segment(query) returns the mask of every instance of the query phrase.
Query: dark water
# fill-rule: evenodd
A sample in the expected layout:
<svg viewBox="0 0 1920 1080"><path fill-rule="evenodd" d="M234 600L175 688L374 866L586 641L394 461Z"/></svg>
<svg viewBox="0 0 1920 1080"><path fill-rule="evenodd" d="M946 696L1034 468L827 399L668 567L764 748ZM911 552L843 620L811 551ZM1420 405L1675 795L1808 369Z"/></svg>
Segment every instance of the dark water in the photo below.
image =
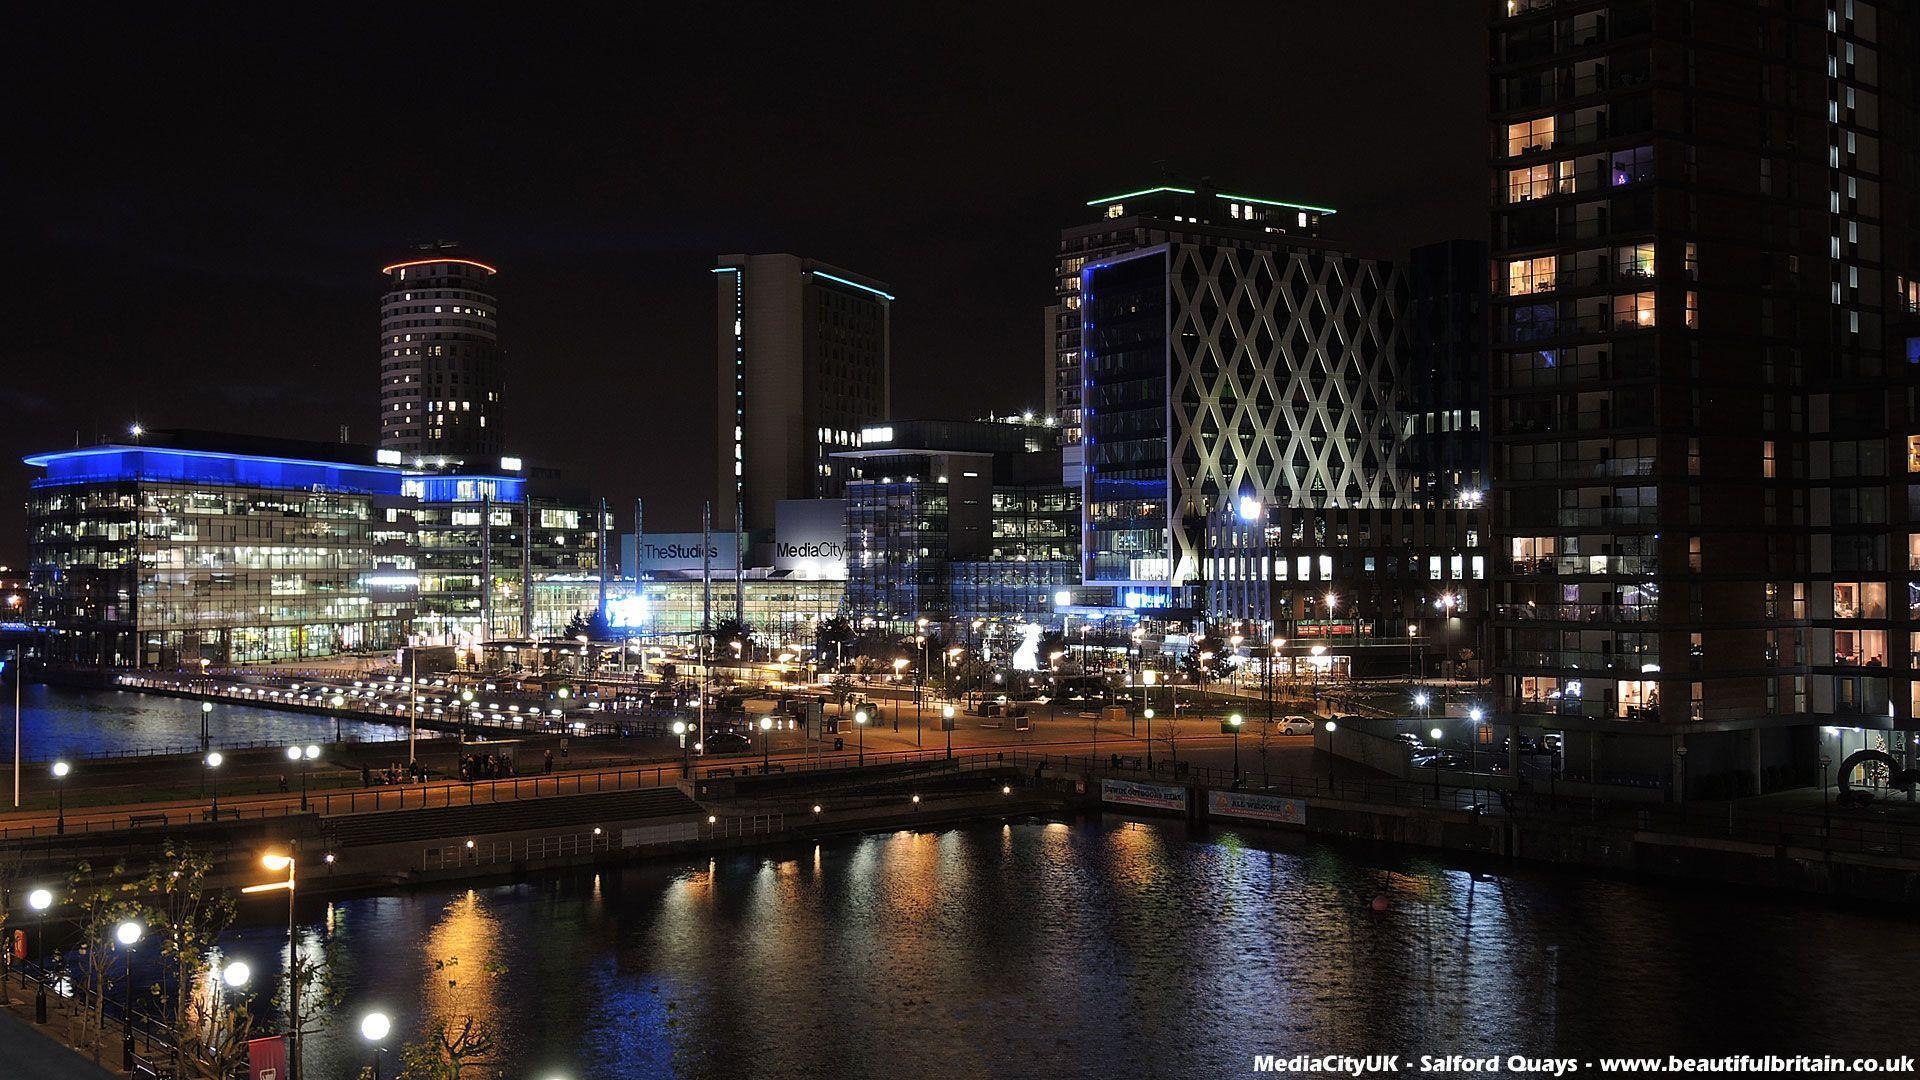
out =
<svg viewBox="0 0 1920 1080"><path fill-rule="evenodd" d="M1128 823L1110 817L1069 824L1035 822L845 839L813 847L336 903L316 913L307 948L330 936L348 999L335 1029L310 1045L313 1077L348 1077L365 1058L357 1018L378 1007L409 1037L433 1016L478 1017L498 1033L499 1077L1063 1077L1247 1075L1254 1053L1686 1054L1910 1052L1920 1041L1906 991L1920 957L1915 921L1894 911L1829 906L1771 895L1499 868L1479 881L1456 865L1263 833L1190 834L1178 823ZM267 981L280 966L285 932L264 925L235 934L229 949ZM1367 910L1375 894L1391 900L1384 917ZM272 900L250 917L272 920Z"/></svg>
<svg viewBox="0 0 1920 1080"><path fill-rule="evenodd" d="M190 752L198 749L201 717L199 700L124 691L77 690L29 683L22 690L22 740L24 757L35 762L58 758L165 751ZM334 739L335 722L321 716L218 702L208 718L212 746L222 748L266 743L281 744ZM404 728L345 719L339 732L350 741L405 738ZM8 685L4 702L6 754L11 755L12 687Z"/></svg>

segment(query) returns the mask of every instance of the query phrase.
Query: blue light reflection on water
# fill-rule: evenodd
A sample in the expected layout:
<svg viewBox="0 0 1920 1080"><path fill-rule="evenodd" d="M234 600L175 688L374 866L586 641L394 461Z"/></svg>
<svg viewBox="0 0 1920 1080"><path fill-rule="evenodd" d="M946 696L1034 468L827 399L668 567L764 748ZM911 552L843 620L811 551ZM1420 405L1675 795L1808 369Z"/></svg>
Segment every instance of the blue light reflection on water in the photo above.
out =
<svg viewBox="0 0 1920 1080"><path fill-rule="evenodd" d="M201 717L199 700L116 690L82 690L28 683L22 690L23 754L32 761L48 761L60 756L88 756L194 750L198 745ZM213 747L280 742L333 741L337 724L325 716L216 701L207 721ZM337 727L347 740L364 741L404 738L402 726L343 719Z"/></svg>
<svg viewBox="0 0 1920 1080"><path fill-rule="evenodd" d="M318 1076L349 1075L362 1049L352 1027L367 1008L384 1008L408 1034L434 1014L475 1015L498 1030L504 1075L633 1076L1103 1076L1137 1068L1166 1077L1240 1075L1255 1052L1893 1053L1912 1044L1903 1019L1872 987L1896 985L1920 958L1910 918L1776 897L1522 869L1478 880L1457 865L1264 833L1190 835L1181 825L1108 819L1067 824L1033 822L908 832L474 888L439 888L330 906L347 1004L340 1024L311 1045ZM262 925L235 933L229 949L271 979L285 945L270 911L248 910ZM1368 910L1374 895L1389 898L1386 916Z"/></svg>

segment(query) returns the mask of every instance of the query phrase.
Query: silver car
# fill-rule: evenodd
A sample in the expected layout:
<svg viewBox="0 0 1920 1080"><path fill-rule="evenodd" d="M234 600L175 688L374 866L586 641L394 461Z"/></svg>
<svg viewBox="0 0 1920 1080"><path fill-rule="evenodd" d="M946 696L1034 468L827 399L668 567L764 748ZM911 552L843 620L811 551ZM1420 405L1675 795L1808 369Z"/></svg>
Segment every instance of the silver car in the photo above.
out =
<svg viewBox="0 0 1920 1080"><path fill-rule="evenodd" d="M1291 715L1280 718L1276 723L1279 735L1311 735L1315 729L1315 722L1310 718L1303 715Z"/></svg>

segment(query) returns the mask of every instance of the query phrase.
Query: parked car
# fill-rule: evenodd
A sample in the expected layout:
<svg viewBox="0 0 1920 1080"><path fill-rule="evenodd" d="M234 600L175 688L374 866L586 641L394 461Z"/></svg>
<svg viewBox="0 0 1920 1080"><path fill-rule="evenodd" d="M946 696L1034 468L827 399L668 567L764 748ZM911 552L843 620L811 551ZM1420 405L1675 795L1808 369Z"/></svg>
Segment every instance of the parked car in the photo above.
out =
<svg viewBox="0 0 1920 1080"><path fill-rule="evenodd" d="M1277 723L1279 734L1290 735L1312 734L1315 729L1315 723L1311 718L1301 715L1290 715L1281 718Z"/></svg>
<svg viewBox="0 0 1920 1080"><path fill-rule="evenodd" d="M709 731L706 736L702 752L708 755L746 752L752 748L752 742L747 736L731 731Z"/></svg>
<svg viewBox="0 0 1920 1080"><path fill-rule="evenodd" d="M1416 754L1409 763L1418 768L1451 769L1465 769L1470 765L1465 757L1452 751L1439 750Z"/></svg>

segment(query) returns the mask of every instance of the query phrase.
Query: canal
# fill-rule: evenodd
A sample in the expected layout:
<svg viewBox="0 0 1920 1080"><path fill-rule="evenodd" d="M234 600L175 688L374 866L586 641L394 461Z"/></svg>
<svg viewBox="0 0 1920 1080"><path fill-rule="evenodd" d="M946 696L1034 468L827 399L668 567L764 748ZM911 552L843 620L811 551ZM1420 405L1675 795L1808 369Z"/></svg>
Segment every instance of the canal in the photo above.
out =
<svg viewBox="0 0 1920 1080"><path fill-rule="evenodd" d="M169 752L190 753L199 749L201 714L199 700L119 690L86 690L30 683L21 689L22 752L28 761L50 761L56 758ZM335 740L336 724L332 718L221 701L207 716L211 745L216 748ZM405 738L403 727L346 719L338 722L339 735L354 742ZM4 705L10 713L12 688L8 686Z"/></svg>
<svg viewBox="0 0 1920 1080"><path fill-rule="evenodd" d="M332 903L303 914L305 948L325 949L343 999L334 1026L309 1044L311 1077L349 1077L368 1059L357 1018L375 1008L393 1015L398 1042L437 1020L475 1019L498 1040L489 1077L907 1077L1243 1076L1257 1053L1601 1054L1832 1053L1848 1056L1911 1051L1916 1042L1900 989L1920 961L1914 921L1903 912L1822 904L1728 888L1630 881L1501 865L1480 868L1368 847L1332 846L1289 834L1219 829L1197 836L1177 822L1136 823L1108 816L1067 823L1036 821L878 835L476 888L436 888ZM225 951L255 968L255 990L281 970L286 932L273 899L248 899Z"/></svg>

